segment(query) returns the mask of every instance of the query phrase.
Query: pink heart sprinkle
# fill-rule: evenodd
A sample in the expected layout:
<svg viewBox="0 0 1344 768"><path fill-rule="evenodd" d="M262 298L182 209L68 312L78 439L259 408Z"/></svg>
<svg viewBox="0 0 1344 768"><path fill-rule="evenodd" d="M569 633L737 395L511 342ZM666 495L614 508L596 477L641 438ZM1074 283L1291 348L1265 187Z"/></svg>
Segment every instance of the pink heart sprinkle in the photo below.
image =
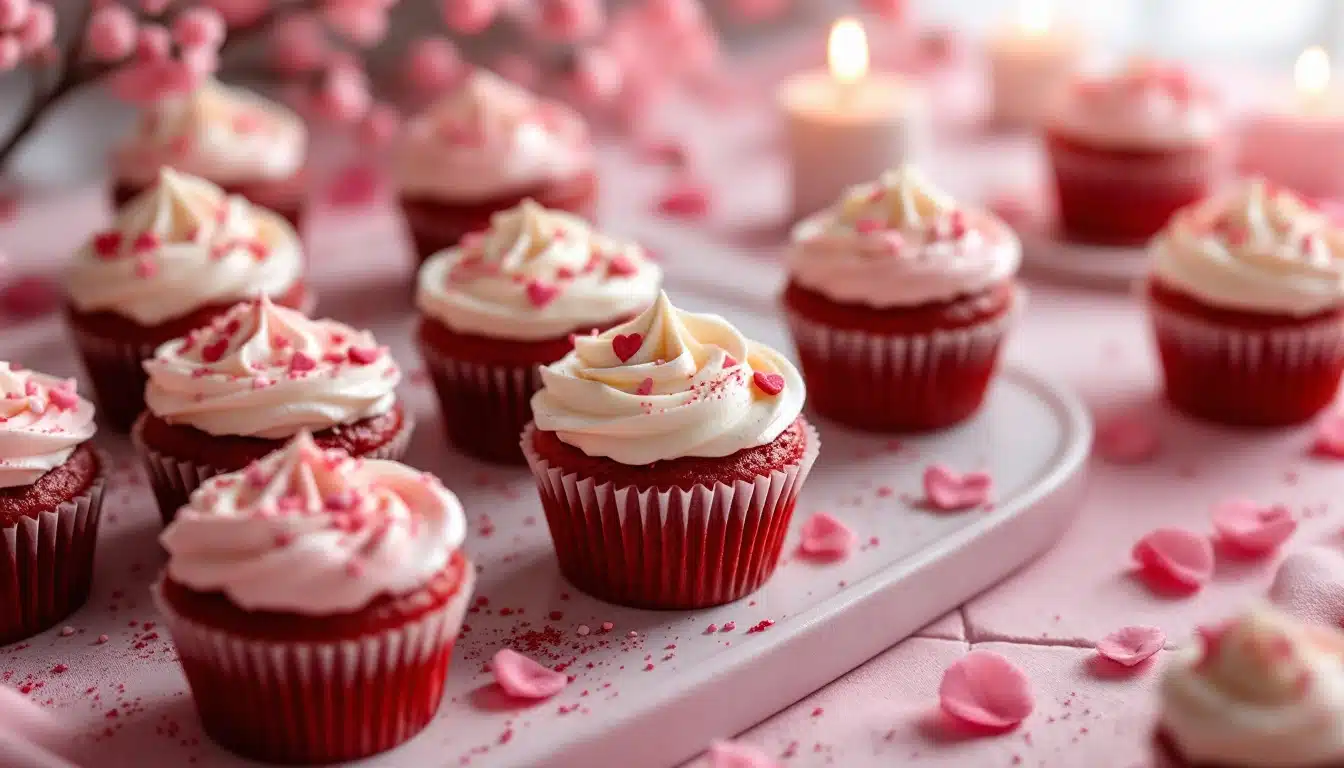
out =
<svg viewBox="0 0 1344 768"><path fill-rule="evenodd" d="M635 333L634 334L618 335L614 337L612 343L613 351L621 362L627 362L638 353L643 343L643 338L641 334Z"/></svg>
<svg viewBox="0 0 1344 768"><path fill-rule="evenodd" d="M1144 462L1154 457L1160 449L1160 439L1157 431L1150 422L1134 414L1125 414L1110 418L1099 425L1096 436L1095 451L1100 457L1109 462L1119 464L1135 464Z"/></svg>
<svg viewBox="0 0 1344 768"><path fill-rule="evenodd" d="M923 483L926 500L934 509L946 511L958 511L983 506L988 500L992 487L992 477L986 472L973 472L960 474L942 465L934 464L926 469L923 476Z"/></svg>
<svg viewBox="0 0 1344 768"><path fill-rule="evenodd" d="M1165 635L1160 628L1149 626L1128 626L1115 631L1097 642L1096 649L1101 656L1124 666L1133 667L1151 657L1163 648L1166 640Z"/></svg>
<svg viewBox="0 0 1344 768"><path fill-rule="evenodd" d="M206 363L214 363L220 360L227 350L229 346L229 342L227 338L222 338L202 347L201 354L202 361Z"/></svg>
<svg viewBox="0 0 1344 768"><path fill-rule="evenodd" d="M1280 566L1269 592L1269 600L1286 613L1305 622L1336 627L1344 625L1344 553L1331 548L1317 546L1286 556Z"/></svg>
<svg viewBox="0 0 1344 768"><path fill-rule="evenodd" d="M1213 573L1215 561L1212 545L1206 537L1178 528L1160 528L1146 535L1133 547L1132 556L1140 565L1146 575L1160 586L1174 585L1190 591L1197 590L1210 579Z"/></svg>
<svg viewBox="0 0 1344 768"><path fill-rule="evenodd" d="M497 684L508 694L518 698L536 700L548 698L560 692L568 684L567 676L563 673L552 670L510 649L505 648L497 652L493 658L492 669Z"/></svg>
<svg viewBox="0 0 1344 768"><path fill-rule="evenodd" d="M311 357L302 352L296 351L290 361L288 368L289 373L301 373L311 371L317 367L317 361Z"/></svg>
<svg viewBox="0 0 1344 768"><path fill-rule="evenodd" d="M800 549L802 553L816 560L831 561L843 559L850 553L857 539L855 533L841 521L826 512L818 512L811 516L803 525Z"/></svg>
<svg viewBox="0 0 1344 768"><path fill-rule="evenodd" d="M69 387L59 387L48 389L48 397L51 403L60 410L64 411L68 411L76 409L80 400L75 393L73 385Z"/></svg>
<svg viewBox="0 0 1344 768"><path fill-rule="evenodd" d="M98 258L106 260L113 259L119 256L122 243L122 236L120 232L113 230L95 234L92 240L92 246L95 254Z"/></svg>
<svg viewBox="0 0 1344 768"><path fill-rule="evenodd" d="M945 713L965 723L990 729L1007 729L1015 726L1031 714L1034 708L1034 700L1027 677L1020 669L998 654L983 650L973 650L950 666L944 673L939 690L940 706Z"/></svg>
<svg viewBox="0 0 1344 768"><path fill-rule="evenodd" d="M1318 421L1311 452L1318 457L1334 459L1344 459L1344 411L1336 411L1328 414Z"/></svg>
<svg viewBox="0 0 1344 768"><path fill-rule="evenodd" d="M1293 534L1298 524L1289 509L1282 505L1262 506L1247 500L1232 500L1215 505L1212 515L1213 524L1221 540L1248 555L1264 555L1273 552Z"/></svg>
<svg viewBox="0 0 1344 768"><path fill-rule="evenodd" d="M784 389L785 381L782 375L778 374L768 374L758 371L753 373L753 381L757 388L767 395L772 396L776 396Z"/></svg>
<svg viewBox="0 0 1344 768"><path fill-rule="evenodd" d="M380 355L380 350L376 347L364 347L352 346L347 351L347 357L353 363L360 365L367 365L376 361Z"/></svg>
<svg viewBox="0 0 1344 768"><path fill-rule="evenodd" d="M708 188L691 180L682 180L676 182L658 198L655 208L658 213L684 219L698 219L708 214L711 203L711 197Z"/></svg>
<svg viewBox="0 0 1344 768"><path fill-rule="evenodd" d="M778 764L772 760L756 747L744 744L722 741L711 742L708 752L709 768L777 768Z"/></svg>
<svg viewBox="0 0 1344 768"><path fill-rule="evenodd" d="M646 396L651 394L654 386L653 378L649 377L643 380L638 386L636 390L636 394L642 396Z"/></svg>
<svg viewBox="0 0 1344 768"><path fill-rule="evenodd" d="M606 274L608 278L633 276L638 272L638 268L629 258L624 255L617 255L608 262Z"/></svg>
<svg viewBox="0 0 1344 768"><path fill-rule="evenodd" d="M525 288L528 300L534 307L543 308L556 299L560 293L560 289L556 286L550 285L537 281L532 281L527 284Z"/></svg>

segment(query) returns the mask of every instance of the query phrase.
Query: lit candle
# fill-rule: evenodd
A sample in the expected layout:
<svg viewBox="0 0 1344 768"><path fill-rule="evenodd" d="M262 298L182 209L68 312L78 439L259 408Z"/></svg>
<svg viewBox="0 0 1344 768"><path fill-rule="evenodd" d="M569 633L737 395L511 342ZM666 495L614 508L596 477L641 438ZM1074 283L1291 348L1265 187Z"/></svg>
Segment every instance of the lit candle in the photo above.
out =
<svg viewBox="0 0 1344 768"><path fill-rule="evenodd" d="M867 42L863 27L854 19L842 18L833 25L828 42L828 71L810 71L795 76L782 83L777 98L785 116L792 185L792 211L795 217L804 217L832 204L849 186L873 179L884 170L909 162L927 137L928 112L923 92L914 84L894 74L870 72Z"/></svg>
<svg viewBox="0 0 1344 768"><path fill-rule="evenodd" d="M1083 52L1082 37L1071 29L1051 22L1048 0L1022 0L1015 22L1003 26L990 36L987 42L993 122L998 127L1009 129L1030 129L1039 126L1053 96L1077 68Z"/></svg>
<svg viewBox="0 0 1344 768"><path fill-rule="evenodd" d="M1308 196L1322 198L1344 198L1344 134L1344 94L1332 84L1329 55L1317 46L1304 51L1297 60L1294 70L1294 90L1290 98L1282 99L1262 111L1247 116L1242 126L1240 164L1242 172L1258 174Z"/></svg>

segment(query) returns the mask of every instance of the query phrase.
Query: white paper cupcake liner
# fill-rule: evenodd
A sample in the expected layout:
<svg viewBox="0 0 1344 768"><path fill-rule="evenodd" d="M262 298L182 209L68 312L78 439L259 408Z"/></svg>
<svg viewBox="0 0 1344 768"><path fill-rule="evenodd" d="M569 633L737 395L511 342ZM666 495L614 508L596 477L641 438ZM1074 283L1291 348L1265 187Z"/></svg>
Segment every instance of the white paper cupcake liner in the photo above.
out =
<svg viewBox="0 0 1344 768"><path fill-rule="evenodd" d="M532 417L531 398L542 386L539 366L494 366L456 359L442 354L430 344L420 343L419 348L439 399L443 422L450 442L461 451L484 460L503 463L522 464L524 459L518 445L518 436Z"/></svg>

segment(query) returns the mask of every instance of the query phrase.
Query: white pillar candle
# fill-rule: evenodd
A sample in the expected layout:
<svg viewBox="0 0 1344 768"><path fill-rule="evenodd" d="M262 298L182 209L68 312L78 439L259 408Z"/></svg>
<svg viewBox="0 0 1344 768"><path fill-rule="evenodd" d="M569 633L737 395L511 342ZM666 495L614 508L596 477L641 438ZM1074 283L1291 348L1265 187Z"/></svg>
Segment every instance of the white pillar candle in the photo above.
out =
<svg viewBox="0 0 1344 768"><path fill-rule="evenodd" d="M988 58L993 122L996 127L1013 130L1030 130L1039 126L1051 100L1077 68L1083 53L1082 37L1075 31L1051 22L1046 0L1022 0L1016 22L1004 25L991 34L986 43L986 53Z"/></svg>
<svg viewBox="0 0 1344 768"><path fill-rule="evenodd" d="M867 43L862 27L854 19L841 19L832 27L828 47L829 71L808 71L789 78L780 86L777 97L786 120L786 133L792 188L792 213L800 218L830 205L850 186L876 178L883 171L910 161L927 139L928 113L924 94L917 85L895 74L869 72Z"/></svg>

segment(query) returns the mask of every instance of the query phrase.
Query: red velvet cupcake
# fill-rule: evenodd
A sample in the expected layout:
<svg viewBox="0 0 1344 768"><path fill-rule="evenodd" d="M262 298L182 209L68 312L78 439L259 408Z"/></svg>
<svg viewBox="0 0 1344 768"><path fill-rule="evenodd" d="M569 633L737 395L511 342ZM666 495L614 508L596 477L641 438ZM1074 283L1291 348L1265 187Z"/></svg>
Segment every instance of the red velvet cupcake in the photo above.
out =
<svg viewBox="0 0 1344 768"><path fill-rule="evenodd" d="M1304 422L1335 400L1344 366L1344 234L1298 197L1258 179L1242 183L1178 214L1151 248L1152 262L1145 292L1163 370L1167 399L1190 415L1234 425L1277 426Z"/></svg>
<svg viewBox="0 0 1344 768"><path fill-rule="evenodd" d="M126 431L144 408L145 376L140 364L160 345L208 323L242 300L265 294L281 305L311 311L315 300L302 282L303 264L299 239L287 221L236 196L230 198L210 182L162 169L158 183L119 212L114 228L96 234L77 255L67 280L67 320L97 396L102 417L117 430Z"/></svg>
<svg viewBox="0 0 1344 768"><path fill-rule="evenodd" d="M248 91L211 80L189 93L156 101L142 113L135 133L116 148L112 160L112 200L117 210L156 183L160 168L165 166L207 180L285 218L296 231L302 231L302 215L309 195L306 169L307 131L302 119L291 110Z"/></svg>
<svg viewBox="0 0 1344 768"><path fill-rule="evenodd" d="M169 522L199 484L211 476L240 469L274 451L300 431L310 431L323 449L339 449L357 457L398 460L405 452L414 424L394 393L402 373L386 348L379 346L371 334L331 320L314 320L264 299L238 305L208 326L162 346L145 365L149 380L146 390L147 409L136 422L131 436L147 468L164 522Z"/></svg>
<svg viewBox="0 0 1344 768"><path fill-rule="evenodd" d="M421 316L417 342L440 399L447 436L458 449L478 458L499 463L524 463L517 436L532 417L529 401L540 385L536 367L557 361L573 348L571 336L609 328L629 319L650 305L657 294L662 271L637 246L605 238L575 216L545 209L529 199L518 206L494 216L489 230L431 258L420 271L417 301Z"/></svg>
<svg viewBox="0 0 1344 768"><path fill-rule="evenodd" d="M817 433L800 415L806 395L802 377L788 360L774 350L747 340L721 316L691 314L673 308L665 295L639 317L604 333L576 338L574 352L540 371L544 385L531 402L537 420L524 431L521 445L536 479L561 569L571 583L599 599L633 607L676 610L702 608L734 601L762 587L776 567L799 492L821 447Z"/></svg>
<svg viewBox="0 0 1344 768"><path fill-rule="evenodd" d="M170 560L153 592L174 641L206 733L226 748L253 760L291 764L319 764L354 760L387 750L415 736L434 716L441 701L453 649L473 587L475 570L461 549L467 524L458 499L432 476L392 461L354 458L339 450L324 451L304 432L278 450L240 472L209 478L160 538Z"/></svg>
<svg viewBox="0 0 1344 768"><path fill-rule="evenodd" d="M93 405L76 394L74 380L63 381L0 361L0 646L28 638L54 625L78 609L88 598L107 469L104 460L90 443L95 431Z"/></svg>
<svg viewBox="0 0 1344 768"><path fill-rule="evenodd" d="M1020 244L1011 229L987 212L958 208L955 202L930 186L920 173L908 167L888 172L877 182L853 188L837 205L805 220L795 227L790 255L790 279L782 298L815 413L855 428L885 432L933 430L965 420L979 409L998 365L1000 346L1020 301L1013 277L1020 263Z"/></svg>
<svg viewBox="0 0 1344 768"><path fill-rule="evenodd" d="M494 213L513 208L528 197L548 208L569 212L591 221L595 216L598 188L589 136L582 118L560 102L546 101L484 70L475 72L459 89L411 121L394 156L394 172L402 206L420 262L442 250L456 246L465 235L485 229Z"/></svg>
<svg viewBox="0 0 1344 768"><path fill-rule="evenodd" d="M1046 126L1046 145L1054 177L1063 236L1077 242L1105 245L1141 245L1160 230L1175 211L1207 195L1228 174L1232 158L1227 126L1217 97L1203 85L1193 82L1186 71L1145 61L1114 77L1085 79L1068 89Z"/></svg>

